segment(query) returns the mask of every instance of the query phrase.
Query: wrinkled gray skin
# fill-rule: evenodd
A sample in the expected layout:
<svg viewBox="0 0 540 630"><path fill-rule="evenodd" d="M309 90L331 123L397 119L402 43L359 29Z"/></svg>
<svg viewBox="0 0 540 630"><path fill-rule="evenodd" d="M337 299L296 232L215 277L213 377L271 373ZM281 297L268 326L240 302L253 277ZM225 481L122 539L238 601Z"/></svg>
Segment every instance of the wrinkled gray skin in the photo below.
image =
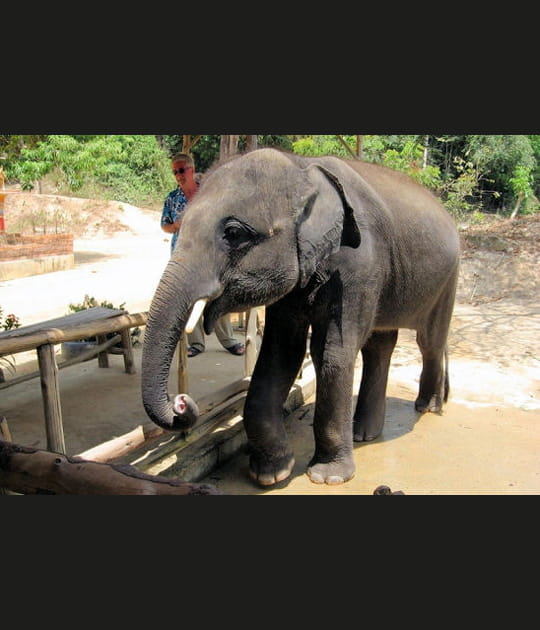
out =
<svg viewBox="0 0 540 630"><path fill-rule="evenodd" d="M208 174L186 213L176 249L162 276L150 308L143 349L142 370L142 399L149 417L161 427L178 431L195 422L196 416L184 418L174 410L166 388L173 353L193 305L200 297L210 299L203 314L207 334L221 315L267 305L263 341L244 407L244 423L250 446L250 474L260 485L270 485L289 477L294 463L283 422L283 404L305 357L308 328L312 328L310 348L316 372L317 390L314 418L315 452L306 472L314 483L339 484L354 476L353 441L373 441L383 429L388 371L399 328L415 329L423 361L416 411L440 411L448 395L446 346L458 275L459 239L452 219L432 194L402 174L372 164L330 157L306 158L263 148L223 163ZM363 359L363 374L355 411L352 391L355 359L361 350Z"/></svg>

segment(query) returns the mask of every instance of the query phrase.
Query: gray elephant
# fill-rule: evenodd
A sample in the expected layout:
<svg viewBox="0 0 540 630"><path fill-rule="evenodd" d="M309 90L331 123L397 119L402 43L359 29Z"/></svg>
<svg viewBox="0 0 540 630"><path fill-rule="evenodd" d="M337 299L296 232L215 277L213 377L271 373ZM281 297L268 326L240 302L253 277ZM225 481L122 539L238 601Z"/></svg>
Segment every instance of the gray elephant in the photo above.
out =
<svg viewBox="0 0 540 630"><path fill-rule="evenodd" d="M204 327L209 335L220 316L266 304L264 336L244 407L243 419L250 449L250 475L263 487L282 481L290 475L295 461L283 423L283 405L303 361L311 325L310 347L317 382L314 418L315 451L307 472L314 483L340 484L354 477L353 442L374 440L383 430L388 371L399 328L415 329L423 363L415 407L418 412L440 411L448 396L447 337L454 303L459 263L459 237L453 221L434 195L403 174L369 163L332 157L306 158L268 148L237 156L211 169L187 210L176 247L158 285L149 310L142 356L142 400L148 416L160 426L172 430L184 430L196 421L193 405L183 393L170 400L166 386L173 352L192 310L204 304ZM363 371L356 407L353 414L354 363L360 350L363 358Z"/></svg>

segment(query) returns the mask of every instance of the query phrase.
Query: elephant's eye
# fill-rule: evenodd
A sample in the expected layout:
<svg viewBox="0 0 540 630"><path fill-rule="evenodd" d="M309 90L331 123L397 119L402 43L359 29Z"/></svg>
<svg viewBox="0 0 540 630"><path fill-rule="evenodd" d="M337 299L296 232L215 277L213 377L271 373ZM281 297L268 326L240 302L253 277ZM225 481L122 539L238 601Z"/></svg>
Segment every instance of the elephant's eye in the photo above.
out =
<svg viewBox="0 0 540 630"><path fill-rule="evenodd" d="M260 236L259 233L250 226L239 220L234 218L230 218L225 221L223 228L223 238L224 240L230 248L238 249L244 246L258 241Z"/></svg>

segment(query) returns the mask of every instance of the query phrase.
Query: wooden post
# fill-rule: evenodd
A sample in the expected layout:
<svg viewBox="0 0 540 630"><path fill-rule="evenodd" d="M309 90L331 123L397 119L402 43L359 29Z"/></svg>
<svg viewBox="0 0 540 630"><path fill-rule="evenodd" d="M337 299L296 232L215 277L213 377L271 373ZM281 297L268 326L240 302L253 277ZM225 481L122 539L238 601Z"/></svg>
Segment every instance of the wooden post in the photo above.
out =
<svg viewBox="0 0 540 630"><path fill-rule="evenodd" d="M187 365L187 334L184 332L181 336L177 348L177 381L178 393L185 393L189 392L189 379Z"/></svg>
<svg viewBox="0 0 540 630"><path fill-rule="evenodd" d="M122 344L124 359L125 372L129 374L135 374L136 370L134 364L133 349L130 329L125 329L119 332L122 338Z"/></svg>
<svg viewBox="0 0 540 630"><path fill-rule="evenodd" d="M109 363L107 351L105 351L98 353L98 366L102 368L109 368ZM107 335L97 335L96 338L97 344L99 345L107 341Z"/></svg>
<svg viewBox="0 0 540 630"><path fill-rule="evenodd" d="M47 439L47 450L55 452L66 453L62 421L58 372L53 344L45 344L37 347L38 362L40 371L41 386L44 408L45 420Z"/></svg>

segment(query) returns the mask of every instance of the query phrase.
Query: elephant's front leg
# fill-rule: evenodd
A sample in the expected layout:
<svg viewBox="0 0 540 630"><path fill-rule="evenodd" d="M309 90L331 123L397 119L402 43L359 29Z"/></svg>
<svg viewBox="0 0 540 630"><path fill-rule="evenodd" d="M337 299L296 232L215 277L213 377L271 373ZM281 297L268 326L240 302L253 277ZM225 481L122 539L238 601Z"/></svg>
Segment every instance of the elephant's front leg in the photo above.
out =
<svg viewBox="0 0 540 630"><path fill-rule="evenodd" d="M308 322L297 313L277 304L266 309L264 336L244 407L244 424L250 447L250 475L258 483L265 486L274 484L283 480L290 476L295 462L288 440L284 424L283 405L302 364L306 350Z"/></svg>
<svg viewBox="0 0 540 630"><path fill-rule="evenodd" d="M312 335L312 353L317 376L317 391L314 421L315 453L309 465L307 473L312 482L333 485L344 483L353 477L355 473L352 432L352 389L354 377L354 367L357 351L355 340L331 342L329 336L316 334L315 329Z"/></svg>

